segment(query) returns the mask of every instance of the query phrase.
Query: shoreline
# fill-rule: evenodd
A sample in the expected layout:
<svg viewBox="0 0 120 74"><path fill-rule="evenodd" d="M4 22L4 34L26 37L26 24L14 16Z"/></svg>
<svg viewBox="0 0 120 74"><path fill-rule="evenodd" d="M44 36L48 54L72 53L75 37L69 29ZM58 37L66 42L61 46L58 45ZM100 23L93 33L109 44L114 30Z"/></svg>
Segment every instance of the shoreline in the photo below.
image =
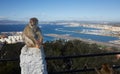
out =
<svg viewBox="0 0 120 74"><path fill-rule="evenodd" d="M74 39L80 40L84 42L90 43L91 44L95 44L93 43L100 45L107 46L120 48L120 40L115 40L107 42L101 42L89 39L85 39L78 37L73 37L65 34L59 35L61 34L57 34L51 33L53 34L44 34L45 36L52 37L60 39L72 40L76 40ZM0 38L0 42L3 42L7 41L8 44L17 43L18 42L22 42L22 37L21 36L22 32L5 32L1 32L1 35L3 33L4 36L4 34L9 35L5 38Z"/></svg>
<svg viewBox="0 0 120 74"><path fill-rule="evenodd" d="M91 44L95 44L93 43L100 45L107 46L120 48L120 45L118 44L109 43L105 42L100 42L92 40L80 38L78 37L74 37L66 35L53 34L45 34L45 36L53 37L61 39L72 40L80 40L84 42L90 43Z"/></svg>

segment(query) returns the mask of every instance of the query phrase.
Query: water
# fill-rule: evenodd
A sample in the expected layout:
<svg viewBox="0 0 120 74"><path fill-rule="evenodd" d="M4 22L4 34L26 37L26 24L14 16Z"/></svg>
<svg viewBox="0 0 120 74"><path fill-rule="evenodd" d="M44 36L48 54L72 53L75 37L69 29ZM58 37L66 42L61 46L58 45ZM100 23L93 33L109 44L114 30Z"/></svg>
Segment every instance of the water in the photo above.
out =
<svg viewBox="0 0 120 74"><path fill-rule="evenodd" d="M41 28L44 38L44 41L48 41L56 39L52 37L45 36L45 34L65 34L75 37L80 37L81 38L95 40L95 41L108 42L113 40L117 40L118 38L117 37L105 36L96 35L86 34L77 33L76 31L82 31L83 29L86 30L84 29L89 30L98 30L94 28L77 27L66 27L63 25L59 25L51 24L53 25L47 24L42 24L38 25L42 27ZM15 24L11 25L0 25L0 32L12 32L23 31L23 30L26 25L24 24L13 25Z"/></svg>
<svg viewBox="0 0 120 74"><path fill-rule="evenodd" d="M19 25L0 25L0 32L11 32L22 31L24 29L25 25L21 24L17 24Z"/></svg>

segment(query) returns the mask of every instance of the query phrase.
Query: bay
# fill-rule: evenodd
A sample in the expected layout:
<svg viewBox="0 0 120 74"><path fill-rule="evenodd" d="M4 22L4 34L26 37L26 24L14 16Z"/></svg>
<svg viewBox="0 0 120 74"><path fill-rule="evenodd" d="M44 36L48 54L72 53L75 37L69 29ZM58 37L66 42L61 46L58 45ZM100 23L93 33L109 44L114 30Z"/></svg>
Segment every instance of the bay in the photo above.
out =
<svg viewBox="0 0 120 74"><path fill-rule="evenodd" d="M64 35L62 34L68 35L74 37L80 37L80 38L93 40L103 42L109 42L110 41L119 39L120 38L109 36L105 36L95 35L89 34L77 33L77 31L88 30L98 30L94 28L89 28L83 27L79 26L81 27L68 27L70 26L67 27L64 25L48 24L39 24L39 26L41 29L44 37L44 41L50 41L55 39L57 39L52 37L46 36L44 35L47 34L57 34ZM24 24L20 24L6 25L2 24L4 25L0 25L0 32L14 32L23 31L23 30L26 25Z"/></svg>

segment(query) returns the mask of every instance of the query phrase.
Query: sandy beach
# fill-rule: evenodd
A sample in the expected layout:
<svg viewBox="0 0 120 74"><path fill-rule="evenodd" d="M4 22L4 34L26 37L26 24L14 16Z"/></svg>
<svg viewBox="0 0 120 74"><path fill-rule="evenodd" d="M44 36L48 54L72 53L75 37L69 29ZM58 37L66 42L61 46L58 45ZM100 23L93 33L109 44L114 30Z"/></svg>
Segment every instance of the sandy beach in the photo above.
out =
<svg viewBox="0 0 120 74"><path fill-rule="evenodd" d="M120 45L115 44L111 43L103 42L93 41L95 40L84 39L76 37L72 37L68 35L64 35L54 34L45 34L45 36L55 37L56 38L70 40L75 40L75 39L83 41L91 44L95 43L99 45L107 46L120 48Z"/></svg>

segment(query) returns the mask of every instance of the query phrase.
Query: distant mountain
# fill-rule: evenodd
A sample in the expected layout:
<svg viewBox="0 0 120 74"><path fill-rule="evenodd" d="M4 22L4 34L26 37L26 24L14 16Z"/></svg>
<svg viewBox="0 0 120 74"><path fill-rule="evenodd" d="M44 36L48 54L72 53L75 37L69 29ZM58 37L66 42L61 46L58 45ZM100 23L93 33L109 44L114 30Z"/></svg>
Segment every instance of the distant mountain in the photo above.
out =
<svg viewBox="0 0 120 74"><path fill-rule="evenodd" d="M40 21L39 24L52 24L65 23L75 23L88 24L102 24L100 25L104 24L118 26L120 26L120 22L106 21L85 21L71 20L58 20L54 21ZM25 24L29 22L22 21L10 20L0 20L0 25L5 24Z"/></svg>
<svg viewBox="0 0 120 74"><path fill-rule="evenodd" d="M9 20L0 20L0 25L3 24L22 24L26 22L21 21Z"/></svg>
<svg viewBox="0 0 120 74"><path fill-rule="evenodd" d="M66 21L62 20L64 21L55 21L58 22L73 22L77 23L90 24L103 24L112 23L116 23L114 24L119 23L120 25L120 22L108 21L86 21L82 20L84 21L80 20L76 20Z"/></svg>
<svg viewBox="0 0 120 74"><path fill-rule="evenodd" d="M120 26L120 22L110 21L84 21L72 20L67 20L69 21L63 20L59 20L55 21L50 21L46 23L54 23L52 24L61 23L75 23L88 24L101 24L101 25L105 24L109 25Z"/></svg>

